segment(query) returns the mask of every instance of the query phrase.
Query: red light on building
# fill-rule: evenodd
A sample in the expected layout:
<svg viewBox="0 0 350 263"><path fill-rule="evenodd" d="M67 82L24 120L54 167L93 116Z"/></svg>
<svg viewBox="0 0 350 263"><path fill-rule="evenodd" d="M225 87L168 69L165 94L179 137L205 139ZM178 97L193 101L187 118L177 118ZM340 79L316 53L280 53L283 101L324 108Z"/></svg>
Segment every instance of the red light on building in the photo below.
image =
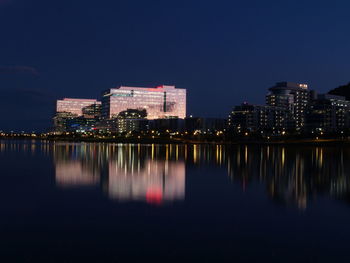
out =
<svg viewBox="0 0 350 263"><path fill-rule="evenodd" d="M162 85L158 86L157 86L153 88L148 88L148 91L162 91L164 88L164 86Z"/></svg>

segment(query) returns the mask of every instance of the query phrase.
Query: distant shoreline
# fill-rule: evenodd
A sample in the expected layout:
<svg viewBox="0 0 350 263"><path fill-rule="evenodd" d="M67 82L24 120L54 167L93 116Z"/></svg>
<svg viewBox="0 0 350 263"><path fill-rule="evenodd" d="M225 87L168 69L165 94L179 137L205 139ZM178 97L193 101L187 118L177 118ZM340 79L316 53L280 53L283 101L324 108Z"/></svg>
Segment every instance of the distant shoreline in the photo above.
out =
<svg viewBox="0 0 350 263"><path fill-rule="evenodd" d="M143 139L135 138L88 138L60 137L44 137L38 136L34 137L26 136L1 136L0 140L42 140L64 142L72 142L111 143L134 144L186 144L191 145L195 144L220 145L316 145L320 145L324 146L331 145L339 145L350 144L350 138L337 138L331 139L327 138L311 139L288 139L280 140L276 139L264 140L255 139L229 140L204 140L182 139L152 138L141 138Z"/></svg>

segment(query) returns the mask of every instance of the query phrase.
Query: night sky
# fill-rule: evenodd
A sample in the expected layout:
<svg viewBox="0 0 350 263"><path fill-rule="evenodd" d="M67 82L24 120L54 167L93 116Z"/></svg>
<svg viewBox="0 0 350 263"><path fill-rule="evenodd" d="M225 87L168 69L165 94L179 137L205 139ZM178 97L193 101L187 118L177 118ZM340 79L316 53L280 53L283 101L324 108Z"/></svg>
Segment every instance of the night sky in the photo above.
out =
<svg viewBox="0 0 350 263"><path fill-rule="evenodd" d="M188 93L188 114L212 117L226 117L231 107L244 101L262 104L268 88L278 81L306 82L313 89L324 92L350 81L350 24L350 1L233 1L149 0L100 1L78 0L0 0L0 130L40 130L50 126L56 99L64 97L99 98L101 91L119 85L154 86L161 84L175 85L179 88L186 88Z"/></svg>

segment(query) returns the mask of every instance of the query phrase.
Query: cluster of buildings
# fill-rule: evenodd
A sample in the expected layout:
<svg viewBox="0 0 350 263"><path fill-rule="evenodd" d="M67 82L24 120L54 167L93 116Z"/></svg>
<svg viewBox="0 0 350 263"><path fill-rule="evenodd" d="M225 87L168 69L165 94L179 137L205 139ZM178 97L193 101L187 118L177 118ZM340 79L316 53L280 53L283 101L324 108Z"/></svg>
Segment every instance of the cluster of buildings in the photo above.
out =
<svg viewBox="0 0 350 263"><path fill-rule="evenodd" d="M346 97L327 94L317 94L316 91L308 89L308 85L288 82L280 82L270 88L266 96L266 105L255 105L244 103L238 106L234 107L228 118L228 129L230 133L246 135L251 134L281 135L287 132L300 134L301 133L321 134L326 133L342 133L350 128L350 102L344 98Z"/></svg>
<svg viewBox="0 0 350 263"><path fill-rule="evenodd" d="M117 88L109 89L103 92L100 100L90 99L76 99L66 98L57 101L54 119L54 128L55 132L81 132L92 131L115 132L122 133L132 131L140 131L156 125L156 122L162 122L176 123L186 117L186 90L175 88L175 86L167 86L164 85L153 88L133 87L128 87L122 86Z"/></svg>
<svg viewBox="0 0 350 263"><path fill-rule="evenodd" d="M76 132L87 133L85 132L104 133L117 133L122 134L132 132L146 132L150 131L165 132L169 132L210 133L216 133L218 130L223 131L227 122L223 119L186 117L186 89L181 89L170 86L163 85L151 88L141 87L130 87L122 86L117 88L109 89L103 92L100 100L92 99L81 99L65 98L56 102L56 111L53 119L55 133Z"/></svg>
<svg viewBox="0 0 350 263"><path fill-rule="evenodd" d="M67 98L57 101L56 112L54 118L54 129L55 133L66 132L82 132L123 133L148 131L169 132L190 132L188 133L243 135L257 134L262 136L309 133L313 134L334 133L342 133L350 129L350 102L341 96L326 94L319 94L315 91L309 89L307 84L303 84L287 82L279 82L267 92L265 105L256 105L245 103L234 107L227 119L203 118L186 117L186 90L164 85L150 88L140 87L129 87L123 86L106 90L101 95L101 99L75 99Z"/></svg>

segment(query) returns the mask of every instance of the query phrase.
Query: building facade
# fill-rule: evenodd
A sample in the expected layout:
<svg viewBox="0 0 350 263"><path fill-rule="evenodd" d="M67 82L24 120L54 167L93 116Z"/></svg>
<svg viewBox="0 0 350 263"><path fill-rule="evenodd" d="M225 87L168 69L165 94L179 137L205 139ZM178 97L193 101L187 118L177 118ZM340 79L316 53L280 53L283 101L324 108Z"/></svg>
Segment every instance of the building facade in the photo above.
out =
<svg viewBox="0 0 350 263"><path fill-rule="evenodd" d="M101 103L96 103L85 107L82 109L82 113L85 119L86 118L90 118L100 119L101 117L101 111L102 107Z"/></svg>
<svg viewBox="0 0 350 263"><path fill-rule="evenodd" d="M345 97L327 94L319 94L317 99L312 101L309 105L306 112L306 130L310 132L328 133L339 132L349 129L350 125L350 101L346 101Z"/></svg>
<svg viewBox="0 0 350 263"><path fill-rule="evenodd" d="M212 134L210 133L223 132L226 128L226 121L225 119L217 118L208 118L194 117L190 116L185 119L185 131L191 133L196 132L205 133Z"/></svg>
<svg viewBox="0 0 350 263"><path fill-rule="evenodd" d="M128 109L130 110L123 111L118 114L117 119L117 124L116 128L119 133L138 132L142 130L146 130L147 123L148 123L146 119L146 110L132 110Z"/></svg>
<svg viewBox="0 0 350 263"><path fill-rule="evenodd" d="M101 102L94 99L83 99L69 98L65 98L61 100L57 100L56 105L56 112L63 112L75 114L79 116L83 115L83 110L84 108L89 106L101 104Z"/></svg>
<svg viewBox="0 0 350 263"><path fill-rule="evenodd" d="M308 105L311 99L311 93L309 89L307 84L303 84L288 82L279 82L274 86L269 89L269 92L266 97L266 104L270 106L274 106L282 108L288 110L289 114L288 118L289 120L288 128L291 128L296 130L300 130L304 127L305 123L305 112Z"/></svg>
<svg viewBox="0 0 350 263"><path fill-rule="evenodd" d="M78 116L79 115L68 112L56 112L56 113L53 118L53 121L54 131L59 132L63 132L67 131L67 127L68 127L70 121L78 117Z"/></svg>
<svg viewBox="0 0 350 263"><path fill-rule="evenodd" d="M228 120L228 129L232 132L236 134L247 133L266 132L272 134L277 134L281 133L285 130L286 124L288 120L288 112L285 108L273 106L263 105L255 105L244 103L240 105L235 107L230 114Z"/></svg>
<svg viewBox="0 0 350 263"><path fill-rule="evenodd" d="M178 89L173 86L167 86L163 85L154 88L132 87L127 87L123 86L107 90L102 95L102 117L108 119L117 117L120 112L130 109L137 110L146 110L147 114L146 119L171 118L180 118L182 119L186 117L186 89Z"/></svg>
<svg viewBox="0 0 350 263"><path fill-rule="evenodd" d="M89 130L89 128L92 128L101 115L101 102L94 99L83 99L69 98L65 98L61 100L57 100L56 105L56 112L53 118L54 125L54 129L56 132L60 132L80 130Z"/></svg>

